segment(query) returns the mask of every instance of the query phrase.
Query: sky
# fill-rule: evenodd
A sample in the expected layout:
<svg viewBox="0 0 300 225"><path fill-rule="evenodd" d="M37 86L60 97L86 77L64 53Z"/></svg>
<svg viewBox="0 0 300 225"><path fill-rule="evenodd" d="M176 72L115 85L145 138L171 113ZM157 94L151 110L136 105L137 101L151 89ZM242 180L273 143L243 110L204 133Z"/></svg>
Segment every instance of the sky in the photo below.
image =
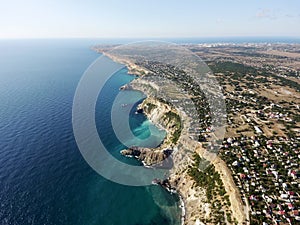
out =
<svg viewBox="0 0 300 225"><path fill-rule="evenodd" d="M0 0L0 38L142 38L156 37L160 38L167 37L224 37L253 36L300 37L300 0L250 0L246 1L238 0L135 0L50 0Z"/></svg>

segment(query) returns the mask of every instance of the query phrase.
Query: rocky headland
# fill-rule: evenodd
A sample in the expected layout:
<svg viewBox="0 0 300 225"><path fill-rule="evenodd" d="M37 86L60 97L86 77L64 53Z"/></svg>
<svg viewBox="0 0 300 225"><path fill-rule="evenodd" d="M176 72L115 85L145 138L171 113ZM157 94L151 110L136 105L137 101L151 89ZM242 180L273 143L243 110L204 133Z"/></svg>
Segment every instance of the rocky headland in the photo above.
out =
<svg viewBox="0 0 300 225"><path fill-rule="evenodd" d="M137 110L144 113L150 121L156 125L167 131L166 137L163 141L158 147L154 148L146 148L135 146L133 146L128 149L122 150L120 154L127 156L133 156L137 158L143 162L147 166L152 166L160 163L164 160L170 156L173 151L173 147L176 145L181 132L181 123L180 118L175 109L170 106L159 101L153 98L147 98L139 105Z"/></svg>
<svg viewBox="0 0 300 225"><path fill-rule="evenodd" d="M224 204L221 208L222 211L229 213L227 224L243 224L246 218L244 208L241 201L241 197L238 190L235 185L230 172L225 163L217 156L208 154L200 143L190 139L186 128L189 127L189 120L186 115L182 114L167 104L156 99L152 98L148 98L137 108L143 110L143 112L153 123L163 127L167 133L166 137L162 144L156 148L143 148L134 146L128 149L122 150L121 153L126 156L130 155L135 157L143 162L145 166L162 166L166 168L170 168L169 178L165 181L157 181L163 186L170 190L175 190L182 197L183 216L184 220L183 224L189 225L200 224L214 224L214 217L216 216L212 199L207 198L208 187L198 186L193 178L189 173L189 168L195 161L193 156L195 153L204 159L209 160L214 167L214 172L220 174L220 179L222 182L226 193L222 196L217 193L213 198ZM225 205L225 201L222 200L223 196L228 196L229 205ZM174 135L178 130L180 128L178 139L174 140ZM171 117L176 119L171 119L167 116L171 112L178 116ZM183 120L185 123L181 125L181 117L187 117ZM163 161L172 154L171 160ZM176 125L180 122L180 126Z"/></svg>
<svg viewBox="0 0 300 225"><path fill-rule="evenodd" d="M150 97L149 89L143 87L148 84L155 89L159 88L154 84L151 84L141 78L150 71L144 68L140 68L129 60L125 59L121 59L116 56L109 54L105 54L115 61L126 64L129 69L129 73L141 76L128 85L121 87L120 90L134 89L144 92L148 97L139 105L138 110L143 113L156 125L166 130L167 134L163 142L156 148L143 148L135 146L121 151L124 156L133 156L142 161L145 166L153 166L157 165L170 167L170 171L169 178L165 181L159 181L163 186L176 191L181 196L182 204L182 224L188 225L217 224L222 221L226 224L247 224L248 210L242 203L241 197L239 191L234 182L230 171L223 160L214 153L207 152L200 142L191 139L188 129L191 125L191 118L182 111L174 108L169 104L156 98ZM199 158L201 162L207 162L211 165L206 169L198 168ZM163 165L162 163L171 155L172 160L171 164ZM209 183L207 186L203 180Z"/></svg>

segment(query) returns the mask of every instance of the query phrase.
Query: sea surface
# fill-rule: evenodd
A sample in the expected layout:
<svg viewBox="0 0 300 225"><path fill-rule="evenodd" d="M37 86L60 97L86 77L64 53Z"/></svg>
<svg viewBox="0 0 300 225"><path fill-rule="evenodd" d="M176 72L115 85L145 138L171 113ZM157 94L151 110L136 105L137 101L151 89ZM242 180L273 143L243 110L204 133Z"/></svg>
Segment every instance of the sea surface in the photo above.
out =
<svg viewBox="0 0 300 225"><path fill-rule="evenodd" d="M137 187L124 186L107 180L92 170L82 157L78 149L73 135L72 122L72 106L74 94L81 77L90 64L100 56L89 48L94 45L103 43L108 44L128 43L138 40L132 39L115 40L101 39L55 39L51 40L41 39L29 40L0 40L0 225L7 225L84 225L168 225L179 224L181 211L179 207L178 197L167 192L159 186ZM127 147L117 139L111 125L111 106L119 92L119 87L131 81L136 77L128 74L125 67L113 75L100 94L96 107L95 119L99 136L114 157L124 162L137 165L141 163L134 159L122 157L118 152ZM130 126L137 139L129 141L142 145L155 146L163 139L165 133L155 127L147 120L143 114L136 114L134 109L130 114ZM215 38L167 39L163 40L179 43L245 42L292 43L300 43L300 39L290 38L252 38ZM119 112L121 119L124 115L126 107L134 107L145 97L141 92L125 91L119 103ZM150 137L150 142L143 144L143 139Z"/></svg>
<svg viewBox="0 0 300 225"><path fill-rule="evenodd" d="M168 225L180 223L180 211L178 197L167 192L159 186L133 187L117 184L105 179L91 169L82 157L78 149L73 135L72 124L72 106L74 94L79 81L84 72L91 63L100 56L89 48L98 42L87 40L65 40L0 40L0 218L0 225L24 225L31 224L44 225L152 225L159 224ZM110 113L111 107L116 95L120 92L118 88L136 77L127 73L126 66L113 75L99 95L95 116L99 136L113 156L124 162L137 165L141 163L134 159L121 156L118 152L126 147L115 136L111 124ZM142 114L136 114L133 109L130 115L130 125L133 132L137 137L136 143L155 146L164 138L165 132L157 128ZM124 116L123 107L134 107L145 97L142 93L134 91L126 91L122 93L122 103L119 102L120 116ZM143 139L151 137L149 143L143 143Z"/></svg>

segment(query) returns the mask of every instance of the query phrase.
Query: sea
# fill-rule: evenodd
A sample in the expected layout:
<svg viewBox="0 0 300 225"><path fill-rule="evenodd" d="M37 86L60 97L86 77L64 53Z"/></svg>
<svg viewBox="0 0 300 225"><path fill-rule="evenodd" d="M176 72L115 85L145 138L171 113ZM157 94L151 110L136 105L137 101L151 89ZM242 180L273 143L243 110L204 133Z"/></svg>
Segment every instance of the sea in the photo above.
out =
<svg viewBox="0 0 300 225"><path fill-rule="evenodd" d="M72 107L74 95L78 84L85 71L100 55L90 48L97 44L105 44L128 43L136 40L76 39L23 39L9 40L1 39L0 44L0 225L157 225L175 225L180 224L181 209L178 196L169 192L157 185L135 187L118 184L106 179L94 171L83 158L78 148L73 134L72 123ZM133 80L135 76L128 73L127 67L123 67L108 80L98 97L95 114L95 119L98 133L110 153L119 160L129 164L138 165L142 164L134 159L121 156L119 152L127 146L120 142L114 133L111 123L111 109L115 98L120 92L119 87ZM165 132L156 127L141 113L136 114L134 109L130 113L130 127L136 138L137 145L143 145L143 139L150 141L147 145L155 147L164 138ZM130 105L134 108L146 97L140 92L134 91L127 91L122 94L119 113L120 118L125 115L121 107ZM181 39L174 42L181 43L191 43L222 42L220 39ZM272 41L264 39L259 40L251 38L252 42ZM274 39L272 43L285 42L280 39ZM238 39L234 42L246 42L247 40ZM288 43L293 42L289 39L283 39ZM223 42L229 41L225 38Z"/></svg>
<svg viewBox="0 0 300 225"><path fill-rule="evenodd" d="M73 134L72 123L72 104L76 88L83 74L90 64L100 56L90 48L95 43L88 40L0 40L0 47L0 196L0 225L7 225L121 225L180 224L181 213L178 196L171 194L158 185L139 187L126 186L109 181L94 171L83 158L79 151ZM119 151L127 147L115 137L111 124L111 110L113 101L120 91L120 86L128 83L136 77L129 74L127 68L123 67L110 78L100 93L96 106L95 118L98 132L106 147L114 157L126 163L133 164L141 164L137 160L121 156ZM142 144L144 138L153 142L146 144L154 147L162 141L166 133L157 128L142 114L136 114L134 109L130 114L130 126L137 139L137 145ZM134 91L125 91L122 98L125 105L133 104L133 108L146 97L140 92ZM157 131L150 134L150 129ZM149 135L153 135L152 139L148 139ZM124 112L120 111L120 118Z"/></svg>

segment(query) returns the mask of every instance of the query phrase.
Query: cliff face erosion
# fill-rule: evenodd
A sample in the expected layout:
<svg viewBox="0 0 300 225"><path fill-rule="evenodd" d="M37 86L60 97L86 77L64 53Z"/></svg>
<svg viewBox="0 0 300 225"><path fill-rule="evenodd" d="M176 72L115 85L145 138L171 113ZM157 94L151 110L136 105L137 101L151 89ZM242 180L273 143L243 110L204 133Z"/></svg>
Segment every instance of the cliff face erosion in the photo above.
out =
<svg viewBox="0 0 300 225"><path fill-rule="evenodd" d="M143 148L135 146L121 151L124 156L133 156L142 161L147 166L162 166L171 168L168 181L161 181L165 187L172 188L176 190L182 198L183 216L183 224L191 225L198 224L215 224L224 218L227 224L242 224L245 219L245 212L240 200L240 196L232 179L230 172L227 168L225 163L217 156L207 168L202 171L198 168L200 160L209 163L203 158L205 150L199 142L192 140L188 137L187 127L189 126L189 120L185 116L165 102L163 102L155 98L148 97L138 107L138 112L143 112L151 122L167 131L166 137L162 143L157 148ZM167 159L172 153L172 163ZM185 121L184 125L181 121Z"/></svg>
<svg viewBox="0 0 300 225"><path fill-rule="evenodd" d="M120 152L126 156L134 156L140 160L145 164L143 165L152 166L160 163L164 160L173 152L173 148L177 143L180 136L181 131L182 127L180 117L174 108L160 101L153 98L147 98L139 105L138 110L139 112L143 112L152 123L161 128L167 131L166 137L162 143L158 147L154 148L145 148L134 146Z"/></svg>
<svg viewBox="0 0 300 225"><path fill-rule="evenodd" d="M152 92L158 92L165 87L144 79L150 71L145 68L137 66L130 60L119 59L118 57L107 54L107 56L118 62L125 63L129 69L129 73L140 76L128 85L121 87L122 90L128 90L132 89L140 91L148 96L138 108L138 110L143 112L154 124L166 130L167 134L163 142L157 148L142 148L133 146L120 152L127 156L134 156L143 162L145 166L165 166L169 168L170 172L167 180L160 183L165 187L175 189L182 199L182 224L189 225L214 224L250 224L246 221L249 214L249 209L242 204L241 195L233 180L232 175L225 162L219 156L214 153L207 152L201 143L192 138L188 128L192 127L193 119L183 111L173 108L169 103L162 100L157 97L150 97ZM167 160L170 153L172 161L171 163ZM199 167L199 162L205 166ZM168 165L161 165L162 162Z"/></svg>

